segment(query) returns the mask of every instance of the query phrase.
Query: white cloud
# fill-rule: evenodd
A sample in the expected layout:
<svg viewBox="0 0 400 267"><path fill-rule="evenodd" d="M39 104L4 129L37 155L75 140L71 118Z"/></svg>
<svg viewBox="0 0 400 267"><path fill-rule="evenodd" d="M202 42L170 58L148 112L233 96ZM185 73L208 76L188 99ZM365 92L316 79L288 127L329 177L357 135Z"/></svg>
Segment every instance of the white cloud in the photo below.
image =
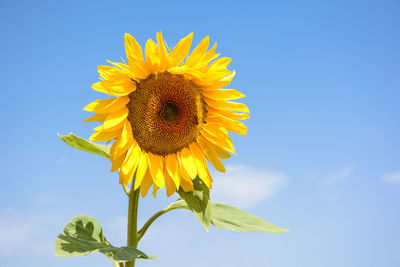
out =
<svg viewBox="0 0 400 267"><path fill-rule="evenodd" d="M272 196L280 189L287 184L287 177L282 173L253 168L248 166L227 166L226 173L213 173L213 189L211 192L211 201L229 204L243 208L249 208Z"/></svg>
<svg viewBox="0 0 400 267"><path fill-rule="evenodd" d="M387 173L382 175L381 178L383 181L393 184L399 184L400 182L400 172L395 172L393 173Z"/></svg>
<svg viewBox="0 0 400 267"><path fill-rule="evenodd" d="M353 166L347 166L337 171L326 176L326 180L333 182L337 182L345 180L354 173L355 169L355 167Z"/></svg>

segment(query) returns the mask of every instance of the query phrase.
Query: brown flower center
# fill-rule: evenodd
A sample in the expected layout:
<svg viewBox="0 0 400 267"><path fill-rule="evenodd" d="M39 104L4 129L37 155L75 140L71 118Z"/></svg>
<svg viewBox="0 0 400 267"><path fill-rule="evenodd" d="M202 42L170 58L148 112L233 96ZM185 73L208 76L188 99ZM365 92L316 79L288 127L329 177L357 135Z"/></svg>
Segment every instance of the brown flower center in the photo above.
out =
<svg viewBox="0 0 400 267"><path fill-rule="evenodd" d="M166 101L163 105L163 106L160 112L160 117L167 123L176 121L177 118L179 114L179 110L176 104L172 101Z"/></svg>
<svg viewBox="0 0 400 267"><path fill-rule="evenodd" d="M185 147L194 142L199 134L201 125L204 122L206 114L205 103L202 96L200 87L190 80L180 75L165 72L151 75L137 84L137 89L129 95L130 101L127 105L129 112L128 119L132 126L133 136L141 148L148 152L164 156L168 154L175 153Z"/></svg>

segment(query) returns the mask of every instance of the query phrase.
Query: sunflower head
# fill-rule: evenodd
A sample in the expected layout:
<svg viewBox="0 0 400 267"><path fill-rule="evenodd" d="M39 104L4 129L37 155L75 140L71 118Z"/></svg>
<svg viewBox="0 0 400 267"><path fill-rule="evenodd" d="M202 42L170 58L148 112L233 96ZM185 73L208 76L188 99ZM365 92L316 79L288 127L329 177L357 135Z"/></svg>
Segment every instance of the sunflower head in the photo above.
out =
<svg viewBox="0 0 400 267"><path fill-rule="evenodd" d="M152 185L154 194L165 186L167 195L170 196L180 188L187 192L193 190L193 179L199 177L204 184L211 189L212 181L207 164L207 159L218 171L226 172L220 159L230 158L230 153L235 153L232 142L228 135L228 131L246 135L247 128L240 120L248 118L248 108L243 104L231 101L245 96L234 89L221 89L229 84L236 72L226 69L232 59L224 57L217 59L220 54L215 54L216 44L209 49L209 37L204 38L189 55L193 33L186 36L169 52L166 47L161 33L157 33L157 44L151 38L146 42L144 54L142 48L131 35L125 33L125 46L128 63L120 63L108 62L113 66L99 66L98 71L102 81L93 84L93 89L115 97L94 101L83 109L97 113L84 121L101 121L101 125L95 128L90 140L95 141L114 141L110 150L111 171L119 171L119 182L128 185L134 176L132 188L139 189L144 198Z"/></svg>

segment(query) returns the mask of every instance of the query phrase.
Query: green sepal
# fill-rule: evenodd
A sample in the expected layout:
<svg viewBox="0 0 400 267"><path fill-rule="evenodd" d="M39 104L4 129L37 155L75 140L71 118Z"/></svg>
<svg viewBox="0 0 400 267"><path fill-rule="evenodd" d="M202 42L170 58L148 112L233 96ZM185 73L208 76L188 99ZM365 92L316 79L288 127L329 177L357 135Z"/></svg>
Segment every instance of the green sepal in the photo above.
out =
<svg viewBox="0 0 400 267"><path fill-rule="evenodd" d="M81 215L72 219L65 227L62 233L57 238L55 242L55 255L61 257L65 257L80 256L95 253L102 253L116 262L125 261L131 261L135 259L156 259L155 257L148 255L137 249L132 247L115 247L110 244L104 236L102 228L99 222L89 216Z"/></svg>
<svg viewBox="0 0 400 267"><path fill-rule="evenodd" d="M192 211L199 221L205 228L208 231L211 220L211 208L210 204L209 189L198 177L193 180L194 190L193 192L185 192L181 187L178 191L180 197L184 200L191 211Z"/></svg>
<svg viewBox="0 0 400 267"><path fill-rule="evenodd" d="M72 133L71 133L67 136L63 136L58 134L61 139L67 144L77 149L95 154L105 157L109 159L110 157L110 149L111 145L108 145L100 144L81 138L77 136Z"/></svg>
<svg viewBox="0 0 400 267"><path fill-rule="evenodd" d="M289 230L281 228L266 221L247 212L235 207L227 205L215 203L212 203L211 206L212 213L211 214L211 223L218 228L227 229L234 231L264 232L269 233L281 233L289 231Z"/></svg>

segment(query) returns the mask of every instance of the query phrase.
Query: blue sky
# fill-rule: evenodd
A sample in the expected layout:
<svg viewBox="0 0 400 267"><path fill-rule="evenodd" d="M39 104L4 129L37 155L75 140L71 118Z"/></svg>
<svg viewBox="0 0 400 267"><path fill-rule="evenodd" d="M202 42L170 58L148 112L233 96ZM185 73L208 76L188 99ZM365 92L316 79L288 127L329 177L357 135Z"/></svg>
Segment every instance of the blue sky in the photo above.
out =
<svg viewBox="0 0 400 267"><path fill-rule="evenodd" d="M248 136L232 135L238 156L224 161L229 170L226 175L214 174L215 188L211 194L212 199L234 204L275 224L293 230L281 235L231 232L213 228L207 234L191 213L183 211L167 214L152 226L140 246L142 250L158 257L160 261L140 261L136 266L200 266L337 267L399 267L400 215L398 205L400 198L400 118L399 113L400 89L400 1L179 1L0 1L1 62L0 66L2 129L0 216L0 265L13 267L26 266L112 266L103 255L69 258L57 258L53 256L54 239L70 219L79 214L86 214L100 221L109 240L116 245L124 245L127 200L118 183L117 175L109 173L110 163L100 157L72 149L60 141L56 133L66 134L72 132L88 139L95 124L81 122L89 115L82 108L92 101L106 96L92 90L89 85L97 81L96 67L109 59L117 62L124 55L123 36L125 32L132 34L142 44L161 30L169 44L174 44L189 33L194 32L194 44L209 34L212 42L218 41L218 52L233 59L231 66L238 73L230 86L248 95L243 101L250 107L251 117L246 123L249 129ZM154 200L150 196L141 201L140 222L174 199L161 195Z"/></svg>

